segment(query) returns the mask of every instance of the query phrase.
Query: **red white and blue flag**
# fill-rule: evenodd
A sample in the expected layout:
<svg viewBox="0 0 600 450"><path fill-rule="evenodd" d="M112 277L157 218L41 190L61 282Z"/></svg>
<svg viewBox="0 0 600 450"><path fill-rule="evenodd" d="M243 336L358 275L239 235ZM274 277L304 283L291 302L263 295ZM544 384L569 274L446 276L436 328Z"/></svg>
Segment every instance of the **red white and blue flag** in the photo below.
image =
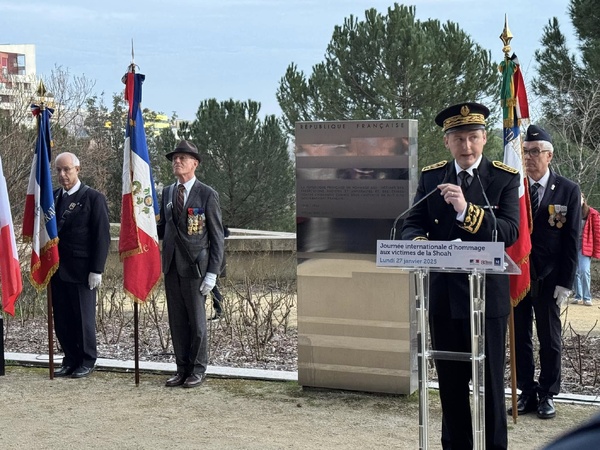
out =
<svg viewBox="0 0 600 450"><path fill-rule="evenodd" d="M25 241L32 244L30 282L38 290L45 288L59 265L57 224L53 193L50 167L51 149L52 143L50 127L50 118L54 110L47 108L41 108L36 105L32 105L32 114L37 117L38 131L35 153L32 164L26 199L22 234Z"/></svg>
<svg viewBox="0 0 600 450"><path fill-rule="evenodd" d="M2 162L0 157L0 278L3 310L14 317L14 305L18 297L22 291L22 279L17 249L16 244L7 186L3 171Z"/></svg>
<svg viewBox="0 0 600 450"><path fill-rule="evenodd" d="M145 302L159 280L161 271L160 254L156 222L159 212L147 145L141 108L142 84L146 76L129 71L123 78L125 85L125 98L129 105L124 148L124 154L122 200L121 223L119 245L119 253L124 265L124 272L123 276L125 293L136 302Z"/></svg>
<svg viewBox="0 0 600 450"><path fill-rule="evenodd" d="M521 185L519 190L520 216L519 238L514 244L506 249L507 254L511 257L521 270L521 275L509 275L511 303L515 306L523 299L530 289L530 271L531 235L532 225L530 199L528 193L528 184L523 162L523 158L520 128L524 121L529 119L527 96L521 70L515 54L510 58L505 58L500 67L502 74L501 99L503 112L504 148L504 163L520 171Z"/></svg>

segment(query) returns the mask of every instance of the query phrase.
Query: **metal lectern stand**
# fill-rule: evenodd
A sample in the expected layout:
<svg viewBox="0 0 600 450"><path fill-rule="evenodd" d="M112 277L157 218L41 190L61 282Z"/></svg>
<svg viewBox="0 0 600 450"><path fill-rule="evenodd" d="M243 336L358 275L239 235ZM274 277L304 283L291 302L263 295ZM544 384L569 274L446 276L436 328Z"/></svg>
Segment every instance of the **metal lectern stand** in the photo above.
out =
<svg viewBox="0 0 600 450"><path fill-rule="evenodd" d="M428 361L436 359L463 361L471 361L472 367L473 409L472 413L473 445L474 450L485 450L485 341L485 277L486 271L481 269L448 269L416 268L411 271L415 277L417 316L418 383L419 395L419 449L424 450L428 449L429 434L428 429L429 415L428 386L429 382L428 369ZM471 353L460 352L438 351L430 349L428 313L429 289L429 274L430 270L455 273L468 273L470 288L470 309ZM510 258L505 253L505 270L501 272L489 272L502 275L519 274L520 270Z"/></svg>

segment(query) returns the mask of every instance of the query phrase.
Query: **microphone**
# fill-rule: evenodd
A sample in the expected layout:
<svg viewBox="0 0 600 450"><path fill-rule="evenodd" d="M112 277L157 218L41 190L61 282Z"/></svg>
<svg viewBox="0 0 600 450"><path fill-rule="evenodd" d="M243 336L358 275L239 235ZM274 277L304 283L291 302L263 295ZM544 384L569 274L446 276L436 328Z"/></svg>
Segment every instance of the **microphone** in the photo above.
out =
<svg viewBox="0 0 600 450"><path fill-rule="evenodd" d="M491 215L493 222L492 241L497 243L497 232L498 234L497 225L497 219L493 209L497 209L497 207L491 205L485 191L477 168L473 168L473 173L477 179L482 190L483 196L486 203L486 209L488 209Z"/></svg>
<svg viewBox="0 0 600 450"><path fill-rule="evenodd" d="M411 206L397 216L394 221L390 233L390 240L395 240L397 222L408 213L438 190L437 186L433 189ZM449 176L449 172L450 172L449 168L452 164L448 163L446 169L444 177L440 184L446 183Z"/></svg>

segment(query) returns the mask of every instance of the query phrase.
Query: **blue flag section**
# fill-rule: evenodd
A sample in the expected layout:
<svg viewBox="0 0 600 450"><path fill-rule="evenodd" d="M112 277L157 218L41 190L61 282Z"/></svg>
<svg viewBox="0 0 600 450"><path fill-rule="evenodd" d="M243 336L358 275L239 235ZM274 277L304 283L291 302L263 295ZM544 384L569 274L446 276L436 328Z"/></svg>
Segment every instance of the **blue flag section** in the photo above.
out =
<svg viewBox="0 0 600 450"><path fill-rule="evenodd" d="M52 185L51 168L51 151L52 143L50 125L50 119L54 110L36 105L32 105L32 114L37 117L38 129L38 134L25 205L23 228L23 238L32 243L31 268L30 279L35 288L40 290L46 287L51 277L57 269L59 261L57 224Z"/></svg>
<svg viewBox="0 0 600 450"><path fill-rule="evenodd" d="M160 256L156 220L159 214L159 210L146 139L141 104L142 86L145 76L130 71L122 78L126 85L125 97L129 105L129 111L125 134L123 166L123 180L121 222L119 245L119 253L124 265L124 290L135 302L144 302L153 290L160 277Z"/></svg>

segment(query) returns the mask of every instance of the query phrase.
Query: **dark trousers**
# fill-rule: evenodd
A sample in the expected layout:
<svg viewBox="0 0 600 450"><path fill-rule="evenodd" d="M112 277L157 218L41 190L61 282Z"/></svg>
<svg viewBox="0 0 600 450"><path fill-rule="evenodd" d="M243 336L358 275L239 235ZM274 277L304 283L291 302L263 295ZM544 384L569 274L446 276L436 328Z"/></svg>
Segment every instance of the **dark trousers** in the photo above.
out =
<svg viewBox="0 0 600 450"><path fill-rule="evenodd" d="M548 287L544 286L536 299L528 295L514 308L515 336L515 348L517 379L518 388L524 393L531 395L537 392L542 396L549 394L556 395L560 392L561 374L561 329L560 310L553 296L554 286L547 282ZM534 313L539 347L540 373L539 381L534 380L535 366L533 350L533 317Z"/></svg>
<svg viewBox="0 0 600 450"><path fill-rule="evenodd" d="M96 333L96 290L90 290L87 283L70 283L62 281L56 274L51 280L51 284L53 311L55 332L58 340L64 352L63 365L73 367L84 366L93 368L97 358Z"/></svg>
<svg viewBox="0 0 600 450"><path fill-rule="evenodd" d="M165 275L165 288L170 329L175 354L178 373L188 374L195 373L200 374L206 372L208 361L208 352L205 305L205 298L199 291L201 279L180 277L173 263L170 269Z"/></svg>
<svg viewBox="0 0 600 450"><path fill-rule="evenodd" d="M442 445L444 449L465 450L473 448L473 434L471 416L469 384L472 374L470 362L445 360L436 360L442 411ZM506 413L504 390L505 346L507 327L507 317L485 319L485 434L487 450L506 450L508 445ZM431 315L430 320L432 345L435 350L462 352L471 352L471 336L469 319L451 319L443 315Z"/></svg>

